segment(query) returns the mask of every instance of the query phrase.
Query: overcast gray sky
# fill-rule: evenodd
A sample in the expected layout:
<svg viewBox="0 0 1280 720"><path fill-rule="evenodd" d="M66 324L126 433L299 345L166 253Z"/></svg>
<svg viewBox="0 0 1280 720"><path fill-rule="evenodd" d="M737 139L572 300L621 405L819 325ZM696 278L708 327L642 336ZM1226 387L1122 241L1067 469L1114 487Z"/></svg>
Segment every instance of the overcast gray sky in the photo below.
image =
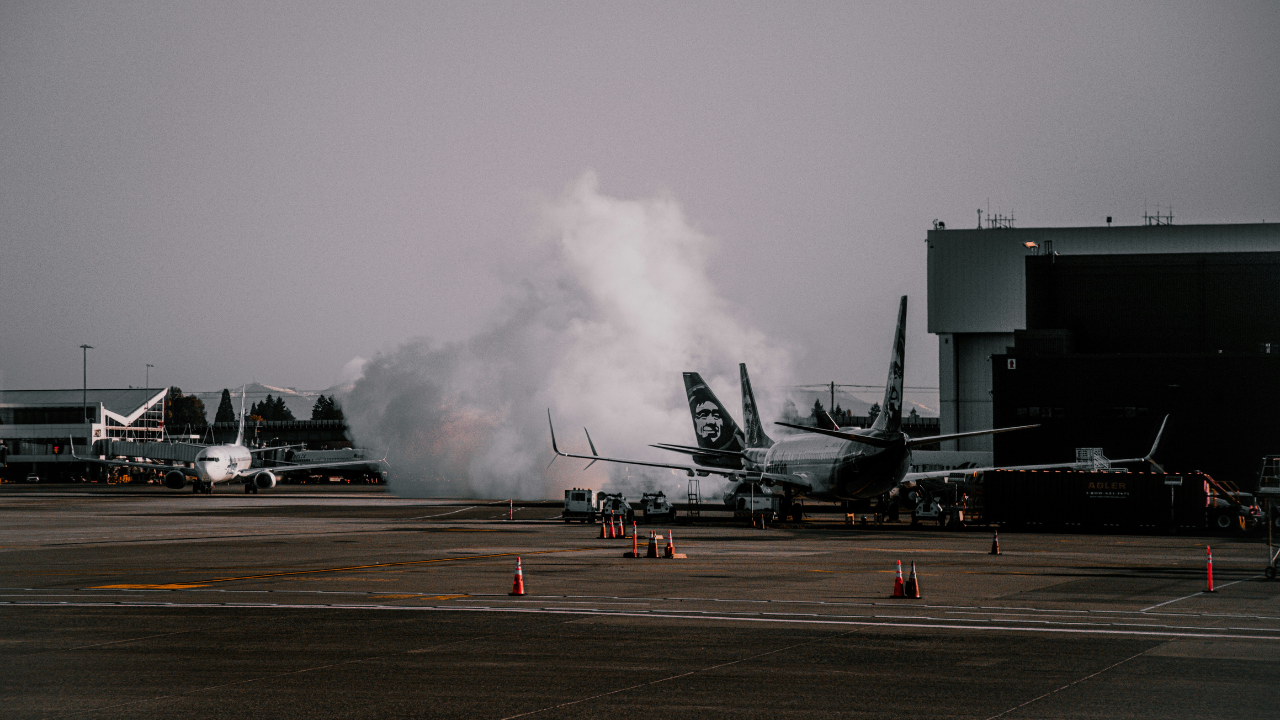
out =
<svg viewBox="0 0 1280 720"><path fill-rule="evenodd" d="M389 351L415 336L462 341L494 322L527 266L544 207L591 170L603 195L624 199L665 198L680 204L689 224L714 240L707 273L739 322L792 352L796 382L881 382L898 295L912 295L907 384L936 385L936 342L925 331L925 232L936 217L955 227L975 226L977 206L1015 213L1021 227L1141 222L1144 203L1172 205L1177 223L1280 221L1280 3L1266 2L1034 3L519 3L4 2L0 14L0 384L9 389L80 385L80 343L91 343L90 385L139 385L152 362L152 383L210 390L251 380L318 390L335 382L350 360Z"/></svg>

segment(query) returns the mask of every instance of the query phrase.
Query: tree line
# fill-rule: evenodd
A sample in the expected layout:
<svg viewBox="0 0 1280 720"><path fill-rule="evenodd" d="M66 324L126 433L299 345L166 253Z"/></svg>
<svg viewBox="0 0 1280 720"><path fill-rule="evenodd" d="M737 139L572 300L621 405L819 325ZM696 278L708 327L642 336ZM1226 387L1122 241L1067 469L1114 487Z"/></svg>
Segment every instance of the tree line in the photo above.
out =
<svg viewBox="0 0 1280 720"><path fill-rule="evenodd" d="M165 416L166 427L173 432L201 431L208 427L208 423L205 405L199 397L194 395L184 395L180 387L172 386L166 401ZM297 419L286 405L283 397L274 397L269 393L263 401L253 403L246 413L246 421L288 421ZM334 395L326 396L321 394L313 406L311 420L345 420L343 413ZM214 423L237 422L237 416L230 389L224 389L214 419Z"/></svg>

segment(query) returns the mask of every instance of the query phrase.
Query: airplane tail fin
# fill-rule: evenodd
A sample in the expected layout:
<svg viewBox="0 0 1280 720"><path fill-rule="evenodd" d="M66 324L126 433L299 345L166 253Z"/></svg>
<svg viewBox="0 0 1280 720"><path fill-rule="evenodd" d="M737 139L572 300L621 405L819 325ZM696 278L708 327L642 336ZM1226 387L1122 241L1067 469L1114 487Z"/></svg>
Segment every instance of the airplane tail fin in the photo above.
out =
<svg viewBox="0 0 1280 720"><path fill-rule="evenodd" d="M241 446L243 446L245 421L245 398L247 385L242 387L241 405L239 419L239 426L235 444Z"/></svg>
<svg viewBox="0 0 1280 720"><path fill-rule="evenodd" d="M726 409L697 372L687 372L683 375L698 446L705 449L723 451L740 451L746 447L744 434Z"/></svg>
<svg viewBox="0 0 1280 720"><path fill-rule="evenodd" d="M751 448L768 448L772 446L774 441L764 432L761 420L752 389L745 363L740 363L740 373L742 392L742 398L746 447Z"/></svg>
<svg viewBox="0 0 1280 720"><path fill-rule="evenodd" d="M903 399L903 386L905 351L905 327L907 308L907 295L901 298L893 347L881 410L873 424L872 429L892 434L900 431Z"/></svg>

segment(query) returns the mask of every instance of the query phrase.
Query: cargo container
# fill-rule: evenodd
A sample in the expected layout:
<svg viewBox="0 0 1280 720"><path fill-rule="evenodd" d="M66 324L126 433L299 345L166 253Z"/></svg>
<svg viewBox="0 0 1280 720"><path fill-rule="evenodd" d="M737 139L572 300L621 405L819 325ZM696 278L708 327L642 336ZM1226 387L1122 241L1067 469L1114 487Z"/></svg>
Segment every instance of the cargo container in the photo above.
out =
<svg viewBox="0 0 1280 720"><path fill-rule="evenodd" d="M1137 472L1020 470L985 472L982 481L982 501L986 520L1011 529L1075 530L1108 530L1134 532L1153 532L1202 531L1208 528L1210 485L1202 473L1170 474Z"/></svg>

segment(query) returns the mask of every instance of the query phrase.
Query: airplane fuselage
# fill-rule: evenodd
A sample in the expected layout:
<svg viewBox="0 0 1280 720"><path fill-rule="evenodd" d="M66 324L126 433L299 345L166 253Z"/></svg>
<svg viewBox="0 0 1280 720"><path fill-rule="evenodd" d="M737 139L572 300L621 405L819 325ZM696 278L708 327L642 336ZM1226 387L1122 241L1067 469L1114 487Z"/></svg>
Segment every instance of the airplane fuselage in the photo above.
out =
<svg viewBox="0 0 1280 720"><path fill-rule="evenodd" d="M200 482L207 485L212 485L232 479L241 471L249 468L251 464L251 454L245 446L232 444L211 446L202 449L197 455L195 462L195 470Z"/></svg>
<svg viewBox="0 0 1280 720"><path fill-rule="evenodd" d="M796 435L782 438L766 451L758 462L763 466L765 483L772 475L805 482L811 489L801 494L815 499L833 501L877 497L896 487L909 469L911 453L905 445L882 448L843 439L817 435Z"/></svg>

